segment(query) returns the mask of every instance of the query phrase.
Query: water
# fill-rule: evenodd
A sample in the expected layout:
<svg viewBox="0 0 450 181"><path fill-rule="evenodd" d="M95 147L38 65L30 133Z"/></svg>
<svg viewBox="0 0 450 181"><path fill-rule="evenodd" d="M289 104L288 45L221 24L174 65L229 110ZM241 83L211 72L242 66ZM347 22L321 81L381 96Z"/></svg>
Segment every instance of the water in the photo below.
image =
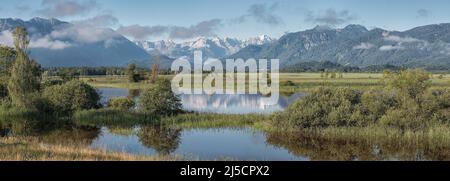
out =
<svg viewBox="0 0 450 181"><path fill-rule="evenodd" d="M104 127L100 129L99 136L92 141L89 147L136 154L151 155L164 154L179 155L190 158L205 160L225 159L240 160L305 160L308 158L293 155L286 149L267 144L265 134L248 128L236 129L227 128L213 129L179 129L159 127L127 128L125 132L122 128L108 128ZM303 95L298 93L288 96L281 96L277 104L272 106L264 106L263 95L181 95L180 97L184 110L205 113L238 114L261 113L267 114L283 110ZM102 96L101 104L106 105L109 99L116 97L125 97L129 95L128 89L112 88L100 88L98 89ZM138 99L138 94L135 94L134 98Z"/></svg>
<svg viewBox="0 0 450 181"><path fill-rule="evenodd" d="M359 142L338 140L326 140L296 132L263 132L249 128L184 129L173 127L148 126L126 127L115 127L111 126L103 127L75 126L43 133L41 131L34 134L44 142L54 144L68 144L82 145L88 147L142 155L174 155L196 160L271 160L276 161L293 160L449 160L450 156L446 150L437 150L429 149L431 145L421 144L402 145L395 141L383 140L363 141ZM294 94L290 96L282 96L278 104L270 108L260 106L262 96L256 95L216 95L212 96L202 95L186 95L181 97L184 109L199 112L235 114L258 113L265 113L282 110L303 95L301 94ZM112 88L101 88L102 103L106 104L110 98L132 95L137 99L139 92ZM31 128L37 125L32 125L26 126L12 126L16 128ZM16 134L30 130L42 130L38 128L12 132Z"/></svg>
<svg viewBox="0 0 450 181"><path fill-rule="evenodd" d="M305 157L292 155L287 149L280 148L266 143L266 137L264 133L245 128L239 129L224 128L218 129L180 129L156 127L148 127L144 128L134 128L132 132L128 135L120 135L112 133L108 128L102 128L101 133L93 142L90 146L94 148L104 149L135 154L147 155L168 154L203 160L215 160L219 159L234 160L308 160Z"/></svg>
<svg viewBox="0 0 450 181"><path fill-rule="evenodd" d="M181 102L185 111L190 111L204 113L236 114L243 114L258 113L269 114L275 112L284 110L288 106L298 99L305 95L300 93L296 93L289 96L285 96L281 95L279 100L277 104L269 106L265 106L263 98L263 95L251 95L247 94L243 95L231 95L227 94L219 95L185 95L187 94L180 95ZM102 96L101 103L104 105L106 105L109 99L116 97L125 97L129 95L129 91L127 89L117 88L100 88L98 89Z"/></svg>
<svg viewBox="0 0 450 181"><path fill-rule="evenodd" d="M299 132L263 132L247 128L194 129L184 129L172 127L149 126L129 128L119 127L105 127L76 126L69 128L63 128L35 135L40 140L44 143L60 145L78 145L98 149L150 156L165 155L177 156L190 160L234 160L257 161L289 161L330 160L450 160L448 149L433 149L428 143L414 144L401 144L396 140L347 141L339 140L326 140L310 135L305 135Z"/></svg>

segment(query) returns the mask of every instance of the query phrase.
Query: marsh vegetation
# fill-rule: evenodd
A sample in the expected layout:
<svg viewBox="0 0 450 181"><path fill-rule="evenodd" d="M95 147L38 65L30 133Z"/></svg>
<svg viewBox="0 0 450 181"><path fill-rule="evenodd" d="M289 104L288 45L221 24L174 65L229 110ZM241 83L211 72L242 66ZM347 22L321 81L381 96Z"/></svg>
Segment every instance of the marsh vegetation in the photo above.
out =
<svg viewBox="0 0 450 181"><path fill-rule="evenodd" d="M280 77L282 98L274 108L261 107L258 101L263 95L248 96L236 95L219 96L215 95L186 96L173 94L170 88L170 74L156 76L159 68L153 65L152 72L144 73L132 64L118 76L55 76L44 72L36 62L27 57L27 32L18 28L15 33L16 48L0 47L0 160L158 160L197 159L215 160L220 159L257 160L450 160L450 76L441 74L434 75L421 70L386 71L382 73L346 73L342 72L326 73L282 73ZM122 88L115 92L107 89Z"/></svg>

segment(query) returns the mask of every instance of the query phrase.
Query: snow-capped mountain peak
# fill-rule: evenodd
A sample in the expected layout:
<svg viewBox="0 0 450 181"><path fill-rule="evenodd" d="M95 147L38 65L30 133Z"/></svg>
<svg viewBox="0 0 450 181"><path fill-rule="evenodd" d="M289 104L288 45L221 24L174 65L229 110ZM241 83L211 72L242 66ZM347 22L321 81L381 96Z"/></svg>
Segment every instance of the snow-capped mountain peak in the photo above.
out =
<svg viewBox="0 0 450 181"><path fill-rule="evenodd" d="M202 50L206 57L221 58L233 54L237 52L243 48L250 45L261 45L272 42L274 40L265 34L260 36L246 39L242 40L243 39L232 38L228 37L222 38L216 36L208 38L209 37L200 37L190 41L178 43L168 40L164 40L153 42L145 42L147 41L136 42L136 44L144 49L148 52L158 52L173 58L186 57L192 57L193 52L196 50Z"/></svg>

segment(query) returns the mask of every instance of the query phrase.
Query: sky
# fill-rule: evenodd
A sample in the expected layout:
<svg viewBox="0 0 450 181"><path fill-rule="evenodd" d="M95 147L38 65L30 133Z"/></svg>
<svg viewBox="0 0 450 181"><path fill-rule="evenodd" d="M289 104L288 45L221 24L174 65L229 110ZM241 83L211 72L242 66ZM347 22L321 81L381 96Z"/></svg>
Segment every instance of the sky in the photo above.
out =
<svg viewBox="0 0 450 181"><path fill-rule="evenodd" d="M397 30L401 31L423 25L441 23L450 23L450 1L446 0L125 0L2 0L0 4L0 18L18 18L26 20L36 17L49 18L55 18L70 22L109 27L131 39L138 40L153 40L170 39L180 41L191 39L202 36L210 36L248 38L264 34L277 38L288 32L295 32L312 28L318 25L324 25L337 28L343 27L349 24L360 24L365 26L369 29L377 27L389 30Z"/></svg>

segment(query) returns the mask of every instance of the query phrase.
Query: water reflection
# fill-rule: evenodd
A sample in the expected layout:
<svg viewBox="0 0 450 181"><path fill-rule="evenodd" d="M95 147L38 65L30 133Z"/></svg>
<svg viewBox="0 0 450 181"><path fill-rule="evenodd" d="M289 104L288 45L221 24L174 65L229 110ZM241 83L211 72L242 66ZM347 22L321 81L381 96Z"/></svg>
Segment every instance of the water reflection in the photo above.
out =
<svg viewBox="0 0 450 181"><path fill-rule="evenodd" d="M311 133L307 134L300 132L263 132L247 128L194 129L183 129L170 126L160 126L124 127L116 126L102 127L65 124L59 127L50 126L54 129L40 128L41 124L26 124L27 122L16 122L11 124L0 123L1 136L33 136L43 143L61 145L81 146L135 154L156 155L181 155L206 160L214 160L222 158L228 158L238 160L345 160L450 160L450 148L444 144L440 145L435 143L417 140L413 141L366 139L324 139Z"/></svg>
<svg viewBox="0 0 450 181"><path fill-rule="evenodd" d="M396 140L359 140L339 139L327 140L311 135L306 135L300 132L271 132L267 134L267 142L280 148L289 150L290 153L299 156L303 156L313 160L344 160L348 161L357 160L446 160L450 159L450 151L448 147L441 145L442 147L438 148L426 142L412 143L411 141L407 142Z"/></svg>
<svg viewBox="0 0 450 181"><path fill-rule="evenodd" d="M240 114L259 113L266 113L266 114L284 110L288 106L301 97L303 94L298 93L288 96L281 96L277 104L275 105L268 106L264 99L264 95L252 95L248 94L242 95L231 95L227 94L219 95L180 95L183 105L184 110L197 112L208 113Z"/></svg>
<svg viewBox="0 0 450 181"><path fill-rule="evenodd" d="M260 113L268 114L283 110L295 101L305 95L298 92L290 95L281 95L277 105L266 106L263 95L252 95L248 94L240 95L232 95L228 94L218 95L190 95L182 94L180 97L184 110L205 113L239 114ZM116 97L125 97L129 96L133 98L137 101L140 93L139 90L130 90L118 88L100 88L98 89L102 96L101 102L105 107L109 100Z"/></svg>
<svg viewBox="0 0 450 181"><path fill-rule="evenodd" d="M178 147L180 143L181 138L181 132L182 130L178 128L172 128L160 126L148 126L141 128L137 135L139 137L139 141L146 147L154 149L158 154L167 155L175 151Z"/></svg>

